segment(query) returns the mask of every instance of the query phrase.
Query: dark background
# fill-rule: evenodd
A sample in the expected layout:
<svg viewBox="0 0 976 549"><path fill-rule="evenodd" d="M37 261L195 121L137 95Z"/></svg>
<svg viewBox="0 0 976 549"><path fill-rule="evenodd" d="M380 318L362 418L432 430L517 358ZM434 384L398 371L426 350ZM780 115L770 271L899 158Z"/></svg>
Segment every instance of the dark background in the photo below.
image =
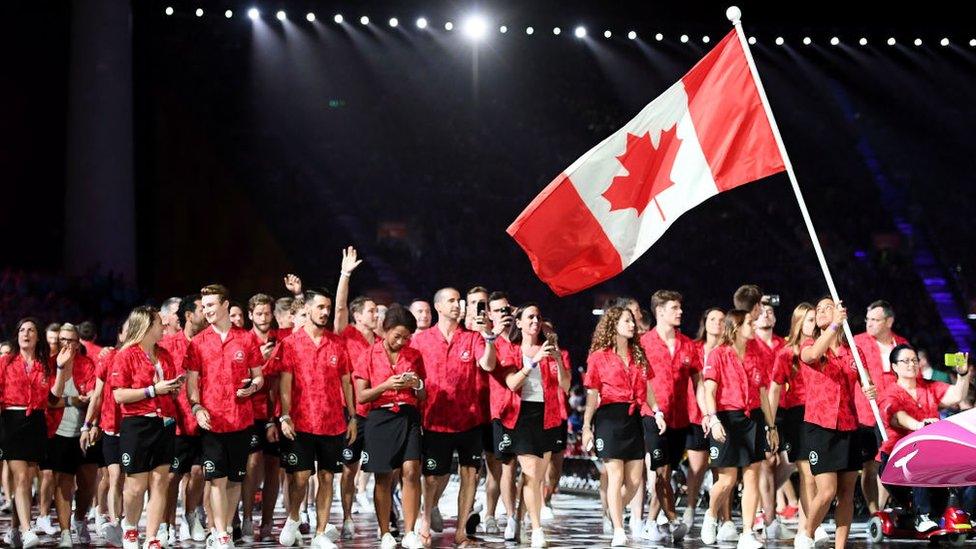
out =
<svg viewBox="0 0 976 549"><path fill-rule="evenodd" d="M8 62L0 78L0 177L5 183L0 228L5 236L1 329L5 334L21 311L57 320L97 319L106 333L132 304L191 292L207 282L223 281L241 302L259 290L282 296L281 274L296 271L309 283L334 287L342 246L354 244L367 259L353 279L353 293L369 293L384 302L428 296L443 285L507 290L517 302L539 301L580 361L595 320L589 312L613 294L633 294L646 306L654 289L673 288L685 293L685 332L695 332L699 312L709 306L731 306L731 294L740 283L754 282L782 298L778 331L786 331L791 306L827 292L785 174L722 195L683 216L657 244L620 277L575 296L558 300L534 275L525 256L503 230L552 178L684 74L729 28L724 3L604 2L259 2L261 22L244 17L251 3L206 1L204 18L194 17L195 2L132 2L134 133L138 279L127 280L95 270L83 276L64 274L64 178L71 17L83 3L16 1L0 6L0 42ZM815 12L784 3L743 2L745 32L758 38L754 54L836 280L856 329L863 328L863 307L878 297L893 301L899 316L895 328L936 352L955 349L923 281L918 258L930 252L933 268L947 277L949 299L965 313L974 312L971 241L973 193L974 52L961 9L937 2L914 11L830 3ZM478 11L495 21L488 38L477 47L442 25ZM581 42L571 36L576 24L585 24L591 36ZM413 20L423 14L432 26L418 32ZM272 18L277 8L289 12L285 25ZM314 25L303 19L309 9L319 17ZM347 19L341 27L331 21L337 11ZM363 13L373 20L367 29L357 22ZM844 42L837 48L826 43L835 34ZM640 42L625 39L628 30L639 32ZM400 19L400 29L385 24L392 15ZM936 44L945 35L953 41L948 48ZM781 34L787 47L772 44ZM808 34L814 46L799 43Z"/></svg>

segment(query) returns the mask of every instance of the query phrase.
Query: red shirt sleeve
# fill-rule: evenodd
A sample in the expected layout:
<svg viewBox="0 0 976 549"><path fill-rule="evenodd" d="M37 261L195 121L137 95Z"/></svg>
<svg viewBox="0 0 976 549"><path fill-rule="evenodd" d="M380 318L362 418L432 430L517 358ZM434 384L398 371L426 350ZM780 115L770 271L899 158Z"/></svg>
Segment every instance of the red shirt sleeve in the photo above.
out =
<svg viewBox="0 0 976 549"><path fill-rule="evenodd" d="M706 360L706 362L702 370L703 379L715 381L717 384L720 379L721 361L720 357L721 353L718 346L710 352Z"/></svg>
<svg viewBox="0 0 976 549"><path fill-rule="evenodd" d="M338 351L337 354L338 359L337 362L337 367L339 371L339 377L346 375L352 376L354 369L349 355L345 347L339 339L339 344L336 346ZM364 351L363 355L366 355Z"/></svg>
<svg viewBox="0 0 976 549"><path fill-rule="evenodd" d="M933 401L937 409L941 401L950 387L950 385L946 383L942 382L930 382L930 389L933 395Z"/></svg>
<svg viewBox="0 0 976 549"><path fill-rule="evenodd" d="M599 390L601 385L600 374L599 372L601 360L599 355L593 353L588 356L587 361L587 369L584 376L584 386L589 389Z"/></svg>
<svg viewBox="0 0 976 549"><path fill-rule="evenodd" d="M113 370L111 376L111 385L113 388L131 388L132 382L132 371L131 366L130 353L120 353L116 358L113 364Z"/></svg>
<svg viewBox="0 0 976 549"><path fill-rule="evenodd" d="M193 338L187 348L186 355L183 366L188 371L194 371L199 373L202 370L200 366L202 362L199 355L199 345L196 338Z"/></svg>
<svg viewBox="0 0 976 549"><path fill-rule="evenodd" d="M252 332L248 332L250 337L248 339L247 350L249 358L248 369L262 367L265 361L260 349L260 343L256 335Z"/></svg>
<svg viewBox="0 0 976 549"><path fill-rule="evenodd" d="M366 352L361 354L354 364L352 374L352 378L365 380L372 386L369 369L369 360L370 352Z"/></svg>

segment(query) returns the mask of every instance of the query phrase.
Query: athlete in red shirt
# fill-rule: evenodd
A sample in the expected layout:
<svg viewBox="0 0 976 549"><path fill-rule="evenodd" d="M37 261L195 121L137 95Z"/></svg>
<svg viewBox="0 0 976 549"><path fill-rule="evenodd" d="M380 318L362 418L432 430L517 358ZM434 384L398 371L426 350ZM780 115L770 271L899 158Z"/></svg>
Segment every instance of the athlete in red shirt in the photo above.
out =
<svg viewBox="0 0 976 549"><path fill-rule="evenodd" d="M846 308L827 296L816 303L816 339L809 339L801 345L800 356L803 363L804 382L808 390L806 396L804 442L809 451L808 458L817 487L803 537L798 533L798 547L812 547L816 528L820 526L833 500L837 499L835 546L840 548L846 545L852 519L854 486L861 466L861 456L856 431L858 426L854 395L858 388L858 375L854 365L853 352L860 352L847 347L842 327L847 318ZM867 397L874 397L876 390L872 386L862 389Z"/></svg>
<svg viewBox="0 0 976 549"><path fill-rule="evenodd" d="M968 390L972 371L970 366L957 370L956 382L951 386L945 383L924 380L920 376L919 360L916 351L908 344L899 344L889 354L890 364L897 375L897 381L888 385L880 399L880 410L889 437L882 445L878 458L885 464L896 444L905 436L929 424L940 420L939 409L955 406L965 397ZM938 528L938 524L930 518L932 489L918 488L892 487L899 504L904 505L908 502L908 491L913 492L916 530L926 532Z"/></svg>
<svg viewBox="0 0 976 549"><path fill-rule="evenodd" d="M459 545L468 541L465 527L473 505L483 450L484 416L489 412L482 410L482 377L495 368L496 362L495 333L487 330L484 318L478 320L482 333L469 331L460 327L461 313L461 295L455 288L443 288L435 294L434 305L438 315L437 325L412 337L412 346L421 352L425 364L427 396L423 417L424 431L423 449L424 481L424 523L421 528L421 537L429 536L433 508L437 505L446 483L453 455L457 451L460 468L461 485L458 496L458 526L454 541Z"/></svg>
<svg viewBox="0 0 976 549"><path fill-rule="evenodd" d="M175 449L175 418L177 414L176 396L185 379L185 375L178 374L168 351L157 345L163 334L161 317L153 307L143 306L135 309L129 314L127 336L113 362L111 381L114 400L121 405L120 441L122 464L126 473L123 504L128 524L124 524L123 549L138 549L138 518L142 513L146 491L150 492L147 513L145 549L161 549L163 545L157 536L160 523L165 519L169 472Z"/></svg>
<svg viewBox="0 0 976 549"><path fill-rule="evenodd" d="M283 341L281 355L281 374L280 386L282 415L279 419L283 435L282 452L289 477L289 514L278 540L282 545L291 546L299 540L299 507L308 488L309 479L314 469L318 482L316 497L317 522L313 546L326 549L335 547L334 542L340 538L340 531L328 521L332 502L334 474L341 470L342 449L346 441L353 442L357 435L357 430L351 383L351 366L344 341L329 330L333 296L324 289L314 288L306 291L305 299L307 315L305 326ZM347 423L344 411L350 417Z"/></svg>
<svg viewBox="0 0 976 549"><path fill-rule="evenodd" d="M640 414L640 409L646 402L654 412L660 435L666 430L663 414L659 414L649 376L653 377L654 373L648 366L638 339L634 317L630 310L616 306L607 309L596 327L591 344L584 384L588 389L582 436L583 447L587 449L595 448L598 456L605 462L608 476L607 489L608 512L613 526L612 547L628 546L629 542L623 524L623 505L634 497L643 476L643 456L645 452Z"/></svg>
<svg viewBox="0 0 976 549"><path fill-rule="evenodd" d="M689 467L687 478L687 504L682 520L689 532L694 525L695 511L697 507L702 484L709 462L709 443L702 425L703 414L704 384L700 383L695 387L694 380L688 378L688 411L690 424L686 445ZM708 355L720 344L724 330L725 310L714 307L705 310L700 318L698 331L694 343L699 363L704 365ZM723 503L719 510L718 516L724 521L727 516L730 523L731 517L727 504Z"/></svg>
<svg viewBox="0 0 976 549"><path fill-rule="evenodd" d="M492 422L492 438L491 445L485 448L487 478L485 490L486 496L486 506L484 531L488 534L496 534L500 531L495 518L499 497L505 506L507 519L504 540L514 540L516 531L515 512L516 488L515 473L516 463L512 455L502 448L504 433L500 422L501 412L507 399L509 391L504 382L504 378L494 372L488 376L490 405L490 414ZM512 344L509 336L514 323L513 310L506 292L495 291L488 295L488 314L493 326L500 326L504 329L496 341L499 357L508 356Z"/></svg>
<svg viewBox="0 0 976 549"><path fill-rule="evenodd" d="M432 315L430 303L425 300L418 298L412 300L409 306L409 310L414 316L417 322L417 332L428 329L431 325L432 319Z"/></svg>
<svg viewBox="0 0 976 549"><path fill-rule="evenodd" d="M192 411L202 431L202 450L205 477L211 482L211 506L214 524L213 538L218 549L228 549L231 543L229 534L230 517L240 500L240 482L246 474L247 454L253 432L253 405L250 398L264 383L261 371L262 358L257 339L252 333L230 325L228 292L222 285L205 286L201 291L204 314L210 326L195 336L187 351L188 395Z"/></svg>

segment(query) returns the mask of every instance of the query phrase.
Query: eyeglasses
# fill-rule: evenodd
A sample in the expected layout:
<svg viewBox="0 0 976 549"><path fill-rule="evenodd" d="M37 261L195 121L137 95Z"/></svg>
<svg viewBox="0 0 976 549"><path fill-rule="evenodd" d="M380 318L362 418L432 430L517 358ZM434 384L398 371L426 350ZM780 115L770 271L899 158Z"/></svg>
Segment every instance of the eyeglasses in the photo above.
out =
<svg viewBox="0 0 976 549"><path fill-rule="evenodd" d="M900 359L895 362L900 363L901 363L913 365L917 365L920 363L919 359L915 358L911 358L913 359Z"/></svg>

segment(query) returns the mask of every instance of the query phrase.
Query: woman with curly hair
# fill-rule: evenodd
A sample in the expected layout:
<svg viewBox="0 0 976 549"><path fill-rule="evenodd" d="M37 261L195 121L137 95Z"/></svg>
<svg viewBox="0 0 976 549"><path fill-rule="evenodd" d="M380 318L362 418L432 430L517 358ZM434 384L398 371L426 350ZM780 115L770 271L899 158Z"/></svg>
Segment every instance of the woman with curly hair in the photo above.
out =
<svg viewBox="0 0 976 549"><path fill-rule="evenodd" d="M586 449L595 447L597 455L605 462L608 475L607 497L610 517L614 532L610 546L621 547L629 545L623 523L623 508L634 496L641 481L644 455L643 429L640 414L641 405L646 401L652 410L658 407L650 381L653 376L637 337L636 321L632 312L624 308L615 306L609 308L601 318L594 332L584 382L588 392L583 427L583 444ZM666 429L662 415L657 415L656 420L661 433Z"/></svg>

